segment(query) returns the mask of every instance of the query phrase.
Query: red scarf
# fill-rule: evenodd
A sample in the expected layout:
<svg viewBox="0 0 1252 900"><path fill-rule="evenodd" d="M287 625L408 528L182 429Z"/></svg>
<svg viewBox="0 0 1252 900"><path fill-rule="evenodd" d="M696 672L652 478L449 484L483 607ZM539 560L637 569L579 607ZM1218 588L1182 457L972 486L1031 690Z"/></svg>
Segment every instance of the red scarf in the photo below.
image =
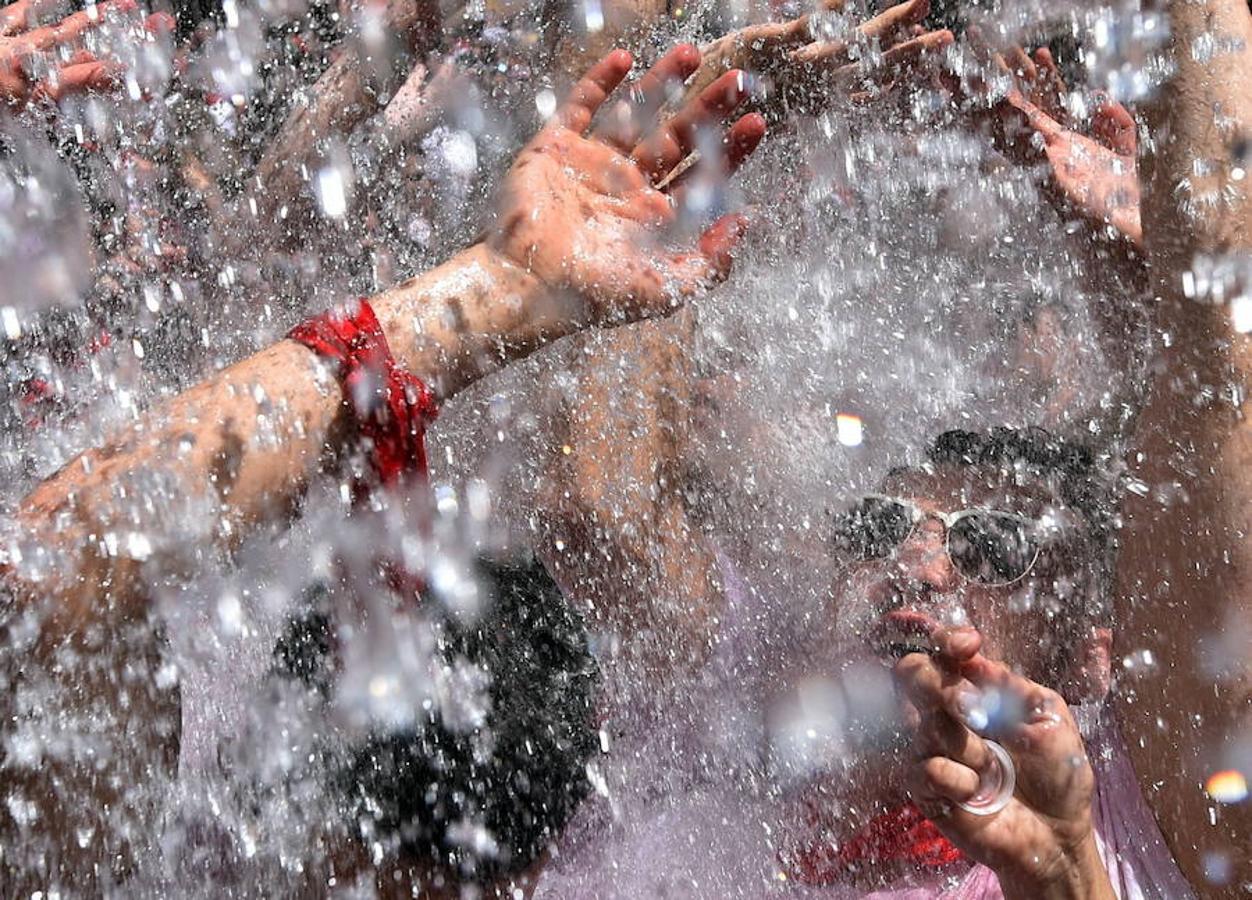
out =
<svg viewBox="0 0 1252 900"><path fill-rule="evenodd" d="M355 310L327 311L292 328L289 337L337 364L344 402L378 479L384 491L404 482L407 473L424 485L429 478L424 433L440 411L434 394L420 379L397 364L371 305L363 298L356 302ZM424 580L393 560L381 559L379 565L391 587L405 597L420 598L425 588ZM360 481L354 485L354 499L360 504L369 496L371 485Z"/></svg>
<svg viewBox="0 0 1252 900"><path fill-rule="evenodd" d="M785 862L789 876L800 883L815 886L831 885L851 874L884 865L899 864L922 869L940 869L965 860L964 856L915 805L909 803L878 815L853 837L841 845L818 839L808 841L794 852L788 854Z"/></svg>
<svg viewBox="0 0 1252 900"><path fill-rule="evenodd" d="M365 299L358 299L354 310L332 310L309 319L293 328L288 336L322 356L338 364L338 377L342 386L345 405L350 411L359 435L368 442L369 458L382 485L388 487L398 482L406 472L413 472L420 482L426 482L428 471L424 438L426 429L438 415L438 403L433 393L420 379L397 364L390 351L386 338L371 306Z"/></svg>

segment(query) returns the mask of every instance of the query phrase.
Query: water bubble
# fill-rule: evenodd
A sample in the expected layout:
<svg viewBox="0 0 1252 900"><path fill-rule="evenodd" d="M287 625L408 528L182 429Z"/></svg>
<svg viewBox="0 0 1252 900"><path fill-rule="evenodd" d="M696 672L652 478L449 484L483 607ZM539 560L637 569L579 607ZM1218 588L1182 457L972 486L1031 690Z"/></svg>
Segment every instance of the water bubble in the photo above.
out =
<svg viewBox="0 0 1252 900"><path fill-rule="evenodd" d="M330 165L318 171L316 189L318 201L324 215L330 218L341 218L346 214L348 207L348 180L340 166Z"/></svg>
<svg viewBox="0 0 1252 900"><path fill-rule="evenodd" d="M40 311L55 306L76 306L91 283L94 258L83 195L72 173L51 146L29 133L20 132L11 118L0 129L0 307L4 307L3 324L6 334L13 338L21 334L20 313Z"/></svg>
<svg viewBox="0 0 1252 900"><path fill-rule="evenodd" d="M1241 333L1252 332L1252 295L1241 295L1232 299L1230 309L1232 324L1235 330Z"/></svg>
<svg viewBox="0 0 1252 900"><path fill-rule="evenodd" d="M836 432L839 443L848 447L860 446L863 441L863 425L860 417L850 413L839 413L836 417Z"/></svg>
<svg viewBox="0 0 1252 900"><path fill-rule="evenodd" d="M1114 100L1127 103L1139 102L1153 95L1169 73L1159 55L1168 43L1170 32L1168 17L1162 12L1143 9L1137 0L1122 0L1085 13L1082 33L1091 35L1083 51L1083 58L1093 86L1103 87Z"/></svg>
<svg viewBox="0 0 1252 900"><path fill-rule="evenodd" d="M1222 886L1229 884L1233 874L1233 863L1228 853L1220 851L1206 851L1202 857L1204 877L1209 884Z"/></svg>
<svg viewBox="0 0 1252 900"><path fill-rule="evenodd" d="M6 806L11 817L21 826L28 827L34 824L39 818L39 810L35 803L16 793L11 793L6 799Z"/></svg>
<svg viewBox="0 0 1252 900"><path fill-rule="evenodd" d="M447 133L442 143L441 152L450 172L457 176L468 177L474 173L478 164L477 147L473 136L465 131L452 131Z"/></svg>
<svg viewBox="0 0 1252 900"><path fill-rule="evenodd" d="M535 102L536 108L542 118L546 120L552 116L556 112L557 101L555 93L551 90L546 88L539 91L535 97Z"/></svg>
<svg viewBox="0 0 1252 900"><path fill-rule="evenodd" d="M1122 667L1129 675L1137 677L1151 673L1156 667L1156 658L1150 649L1141 649L1122 658Z"/></svg>
<svg viewBox="0 0 1252 900"><path fill-rule="evenodd" d="M810 679L798 685L794 696L775 707L772 713L770 750L773 764L788 777L803 777L828 766L846 752L843 735L846 716L843 694L836 682L824 679Z"/></svg>
<svg viewBox="0 0 1252 900"><path fill-rule="evenodd" d="M233 593L227 592L219 598L217 606L217 614L219 625L223 633L228 636L235 636L240 634L243 628L244 620L243 606L240 597Z"/></svg>
<svg viewBox="0 0 1252 900"><path fill-rule="evenodd" d="M604 28L605 22L604 12L600 0L583 0L583 19L587 32L593 34L599 32Z"/></svg>

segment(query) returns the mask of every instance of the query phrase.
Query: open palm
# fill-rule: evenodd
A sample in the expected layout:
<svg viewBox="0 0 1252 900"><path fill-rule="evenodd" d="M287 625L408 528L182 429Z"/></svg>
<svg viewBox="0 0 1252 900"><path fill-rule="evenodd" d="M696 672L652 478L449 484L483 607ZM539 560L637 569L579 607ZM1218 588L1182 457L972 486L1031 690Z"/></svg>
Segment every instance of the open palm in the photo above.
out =
<svg viewBox="0 0 1252 900"><path fill-rule="evenodd" d="M723 135L723 121L747 96L742 72L727 72L661 126L654 119L668 92L691 75L700 64L700 54L692 45L680 45L660 60L634 87L631 101L615 106L605 124L588 133L594 115L631 69L631 55L619 49L595 65L577 85L569 99L520 154L506 178L490 243L495 249L536 276L551 290L576 293L584 302L590 324L603 324L665 314L687 298L726 276L730 267L730 252L745 227L742 215L723 215L702 232L694 246L676 251L665 244L697 178L702 185L727 179L760 142L766 126L759 114L743 116ZM666 184L666 177L698 147L703 151L698 166Z"/></svg>
<svg viewBox="0 0 1252 900"><path fill-rule="evenodd" d="M1080 132L1071 122L1061 98L1066 88L1050 52L1041 48L1031 58L1020 48L1014 48L1007 58L996 56L997 65L1014 78L1015 84L1002 101L1009 118L1028 134L1037 134L1043 141L1043 150L1059 192L1086 217L1112 226L1138 246L1142 241L1139 213L1139 188L1136 163L1137 145L1135 121L1123 105L1097 96L1087 133Z"/></svg>
<svg viewBox="0 0 1252 900"><path fill-rule="evenodd" d="M42 99L56 101L70 94L96 90L105 91L117 85L122 66L114 60L101 59L83 47L87 35L101 26L109 15L137 13L136 0L104 0L90 10L76 12L53 24L36 27L31 26L40 11L35 0L18 0L0 9L0 100L17 107ZM143 23L149 33L173 32L173 18L164 12L147 16ZM50 59L47 74L34 76L31 58L46 53ZM135 40L145 40L147 35L136 35Z"/></svg>
<svg viewBox="0 0 1252 900"><path fill-rule="evenodd" d="M1100 140L1067 128L1023 99L1010 97L1007 101L1017 107L1044 142L1044 151L1058 188L1071 203L1091 219L1110 225L1138 246L1142 243L1139 208L1139 186L1136 166L1134 124L1128 112L1120 104L1102 103L1093 113L1092 126Z"/></svg>

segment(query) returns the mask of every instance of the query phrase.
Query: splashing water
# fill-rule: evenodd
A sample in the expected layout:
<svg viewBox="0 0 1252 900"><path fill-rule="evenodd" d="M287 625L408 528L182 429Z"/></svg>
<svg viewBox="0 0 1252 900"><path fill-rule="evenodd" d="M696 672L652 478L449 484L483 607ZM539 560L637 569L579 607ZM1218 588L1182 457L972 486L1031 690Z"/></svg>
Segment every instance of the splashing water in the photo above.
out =
<svg viewBox="0 0 1252 900"><path fill-rule="evenodd" d="M22 319L56 306L77 306L92 280L93 252L81 191L72 173L57 156L54 149L40 138L9 123L0 136L0 255L0 278L3 282L4 333L12 341L22 337Z"/></svg>
<svg viewBox="0 0 1252 900"><path fill-rule="evenodd" d="M1109 322L1108 306L1140 289L1134 279L1084 252L1082 225L1047 202L1047 166L1037 152L1021 165L955 112L946 88L924 82L881 101L789 116L731 188L696 170L677 216L686 229L745 204L758 220L729 281L671 318L577 336L481 382L447 403L430 438L434 490L352 511L352 478L316 480L291 525L239 540L229 507L233 460L224 452L202 493L179 490L173 467L200 452L190 434L161 465L109 481L107 530L54 510L63 529L83 528L82 552L125 561L158 612L115 635L89 634L83 651L114 641L140 649L121 671L87 651L5 678L4 811L23 840L3 860L44 891L42 822L63 820L81 850L132 859L99 883L134 895L375 894L400 849L438 840L383 827L398 807L426 802L445 816L446 872L467 876L504 871L518 836L472 788L515 799L538 796L542 765L495 781L491 761L573 760L573 785L553 790L573 824L536 840L558 851L540 896L630 895L761 896L794 878L779 856L819 795L823 824L877 815L871 764L901 750L888 668L855 652L879 609L831 550L832 516L948 429L1039 425L1113 455L1125 440L1148 364L1149 327L1136 316ZM5 516L38 481L163 399L276 340L305 315L421 273L483 234L498 184L521 143L553 115L586 44L630 38L647 59L674 37L712 38L726 26L809 10L778 4L673 4L647 29L612 3L470 3L459 8L229 0L207 18L155 33L130 13L110 17L85 46L124 70L116 91L67 98L51 118L36 107L6 118L0 137L0 318ZM1167 17L1135 1L977 4L959 12L992 43L1048 33L1083 80L1064 100L1077 108L1095 87L1125 102L1149 99L1166 77ZM514 610L475 562L509 554L533 546L582 618L505 656L501 649L535 610ZM1236 331L1252 331L1247 259L1231 255L1195 261L1185 287L1195 301L1227 305ZM121 799L104 810L74 810L73 789L47 799L33 787L39 770L119 762ZM67 565L57 548L27 543L7 517L0 528L0 561L40 583ZM1216 804L1246 804L1247 739L1196 779ZM499 699L525 663L552 674L524 712L547 731L508 731ZM257 397L260 447L280 449L307 424L282 398ZM35 612L4 622L4 654L33 656L44 617ZM635 644L609 608L619 590L657 618ZM1227 678L1241 651L1234 622L1206 648L1215 679ZM815 34L847 35L867 10L854 3L814 20ZM967 85L989 71L965 42L943 59ZM420 604L378 572L386 558L421 576ZM1116 657L1130 685L1164 662L1130 647ZM445 15L438 48L427 47L407 16ZM366 789L390 765L410 778L394 798ZM557 708L587 694L584 732L566 728ZM701 611L698 640L675 644L686 619L672 611ZM1205 857L1214 885L1231 876L1224 848ZM832 614L831 586L837 579L855 599ZM160 732L151 744L125 737L146 720ZM882 48L860 41L854 57L876 66ZM432 775L404 754L402 745L427 749ZM718 152L712 131L698 141L704 158ZM1014 611L1040 608L1024 586Z"/></svg>

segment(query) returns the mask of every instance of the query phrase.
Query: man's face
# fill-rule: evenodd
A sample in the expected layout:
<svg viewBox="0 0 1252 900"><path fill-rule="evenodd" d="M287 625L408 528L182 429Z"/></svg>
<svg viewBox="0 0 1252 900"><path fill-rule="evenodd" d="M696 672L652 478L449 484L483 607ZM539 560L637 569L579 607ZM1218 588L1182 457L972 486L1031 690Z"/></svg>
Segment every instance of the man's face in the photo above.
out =
<svg viewBox="0 0 1252 900"><path fill-rule="evenodd" d="M849 541L856 549L843 550L841 573L832 590L836 637L845 660L874 655L889 663L908 652L928 649L927 631L935 624L974 626L983 636L983 651L989 658L1002 660L1032 680L1057 687L1087 619L1082 613L1097 585L1098 562L1080 512L1066 506L1051 485L1036 477L996 466L940 466L931 471L911 470L888 478L880 493L906 502L904 508L887 501L873 501L873 515L895 514L887 535L867 552L865 542ZM951 514L967 510L997 511L1008 516L986 514L952 520ZM907 509L909 518L902 528L900 512Z"/></svg>

